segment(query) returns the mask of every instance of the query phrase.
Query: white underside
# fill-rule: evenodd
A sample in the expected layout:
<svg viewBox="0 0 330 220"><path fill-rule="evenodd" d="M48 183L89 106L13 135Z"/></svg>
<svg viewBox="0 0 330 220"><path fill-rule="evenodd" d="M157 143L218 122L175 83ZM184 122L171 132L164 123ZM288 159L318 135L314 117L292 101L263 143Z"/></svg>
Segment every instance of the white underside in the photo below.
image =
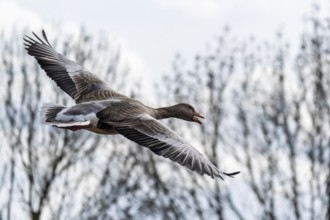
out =
<svg viewBox="0 0 330 220"><path fill-rule="evenodd" d="M69 115L64 113L68 110L67 109L63 109L62 111L58 113L55 119L61 122L63 122L56 125L60 126L60 124L64 124L60 127L66 127L78 125L90 125L90 124L96 127L98 123L99 119L97 118L95 113L90 113L86 115L81 114L79 115ZM64 122L68 122L67 123L63 123Z"/></svg>
<svg viewBox="0 0 330 220"><path fill-rule="evenodd" d="M54 125L58 127L64 128L66 127L81 126L87 126L91 124L90 121L86 121L82 122L70 122L66 123L54 122L46 122L47 124Z"/></svg>

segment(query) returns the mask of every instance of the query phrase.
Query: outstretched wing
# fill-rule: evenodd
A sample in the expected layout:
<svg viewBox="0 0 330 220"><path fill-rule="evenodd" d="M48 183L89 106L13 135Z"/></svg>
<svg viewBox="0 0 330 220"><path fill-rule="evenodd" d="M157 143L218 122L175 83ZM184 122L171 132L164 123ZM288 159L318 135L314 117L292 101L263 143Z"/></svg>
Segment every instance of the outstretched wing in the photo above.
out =
<svg viewBox="0 0 330 220"><path fill-rule="evenodd" d="M109 99L111 98L126 97L110 89L109 85L92 73L87 70L79 64L68 59L60 53L56 52L49 42L43 29L42 33L44 40L40 39L34 32L35 39L25 36L24 40L24 44L28 54L35 57L41 67L52 80L64 91L69 95L78 103L89 101Z"/></svg>
<svg viewBox="0 0 330 220"><path fill-rule="evenodd" d="M232 176L237 174L240 172L228 173L219 172L219 169L198 151L173 131L165 126L157 120L146 114L144 114L127 121L121 121L120 123L106 122L115 127L118 133L122 134L122 135L140 145L148 148L156 154L172 160L183 166L185 166L192 170L197 172L202 175L206 174L212 177L216 176L222 179L221 174Z"/></svg>

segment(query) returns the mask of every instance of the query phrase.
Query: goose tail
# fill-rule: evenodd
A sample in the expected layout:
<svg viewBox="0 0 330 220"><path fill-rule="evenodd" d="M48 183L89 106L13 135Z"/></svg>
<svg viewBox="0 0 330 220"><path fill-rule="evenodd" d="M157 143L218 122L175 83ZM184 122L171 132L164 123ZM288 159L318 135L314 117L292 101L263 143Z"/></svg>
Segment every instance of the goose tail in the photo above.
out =
<svg viewBox="0 0 330 220"><path fill-rule="evenodd" d="M43 123L51 124L55 124L59 121L56 118L59 112L60 112L67 107L63 106L62 106L50 103L46 103L48 104L45 104L40 108L39 115Z"/></svg>

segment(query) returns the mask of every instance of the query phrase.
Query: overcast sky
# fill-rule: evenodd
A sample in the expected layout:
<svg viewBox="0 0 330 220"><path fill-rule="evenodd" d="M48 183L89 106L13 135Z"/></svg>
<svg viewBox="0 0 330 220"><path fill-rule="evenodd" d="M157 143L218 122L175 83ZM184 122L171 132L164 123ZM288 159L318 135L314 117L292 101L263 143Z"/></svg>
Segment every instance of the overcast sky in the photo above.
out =
<svg viewBox="0 0 330 220"><path fill-rule="evenodd" d="M316 2L320 3L325 11L329 12L328 1L324 0L315 1L309 0L194 0L95 0L75 0L71 1L65 0L50 1L44 0L0 0L0 26L12 26L13 22L18 22L22 25L28 24L34 32L38 32L40 28L47 29L44 22L59 22L70 28L85 26L89 32L102 30L118 40L122 44L124 56L131 68L131 72L142 77L144 84L149 84L151 80L159 79L159 75L171 73L171 63L176 52L180 52L188 61L197 53L203 50L214 34L220 33L225 25L230 25L233 35L243 38L254 36L261 41L270 41L274 38L276 31L283 30L287 39L293 43L297 42L299 34L302 30L302 19L310 13L312 4ZM49 34L51 40L56 37Z"/></svg>

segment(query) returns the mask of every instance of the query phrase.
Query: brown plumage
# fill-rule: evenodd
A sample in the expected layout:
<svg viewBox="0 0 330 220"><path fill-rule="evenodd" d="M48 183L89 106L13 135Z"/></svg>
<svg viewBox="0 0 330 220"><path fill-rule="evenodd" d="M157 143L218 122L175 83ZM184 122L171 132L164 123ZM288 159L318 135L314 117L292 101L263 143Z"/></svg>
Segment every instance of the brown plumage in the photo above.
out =
<svg viewBox="0 0 330 220"><path fill-rule="evenodd" d="M200 118L203 118L191 105L182 103L167 107L158 108L154 109L145 105L139 101L113 91L108 84L80 65L68 59L55 51L49 42L44 31L42 30L43 40L33 33L36 39L26 36L24 39L24 44L29 55L34 56L41 67L52 80L64 91L75 100L76 105L69 107L61 106L53 104L45 104L41 109L40 113L44 122L55 126L61 128L73 130L85 129L96 133L105 134L120 134L138 144L148 148L155 153L159 155L170 159L197 172L202 175L206 174L212 177L216 176L222 178L221 174L233 176L240 172L228 173L222 172L205 157L182 138L173 131L157 120L172 117L194 122L201 124Z"/></svg>

